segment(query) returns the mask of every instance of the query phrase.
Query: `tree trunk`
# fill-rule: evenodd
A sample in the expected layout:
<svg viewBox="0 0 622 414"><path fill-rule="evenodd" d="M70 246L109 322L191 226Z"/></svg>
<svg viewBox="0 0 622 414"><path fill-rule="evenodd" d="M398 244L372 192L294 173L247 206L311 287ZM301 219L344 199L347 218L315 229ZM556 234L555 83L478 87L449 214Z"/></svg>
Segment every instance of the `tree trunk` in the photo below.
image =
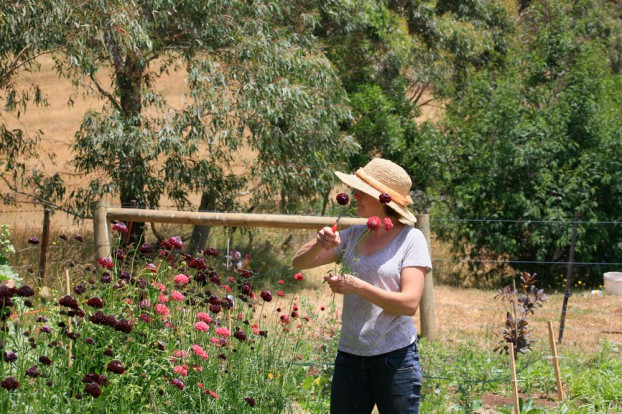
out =
<svg viewBox="0 0 622 414"><path fill-rule="evenodd" d="M210 233L210 226L198 226L194 226L188 248L188 252L191 254L204 249ZM199 211L213 211L215 208L215 193L204 192L203 191L199 208Z"/></svg>
<svg viewBox="0 0 622 414"><path fill-rule="evenodd" d="M144 199L145 179L142 168L138 167L143 163L142 154L136 151L136 144L130 140L136 136L135 130L141 127L142 103L142 81L146 67L141 56L127 55L122 62L116 56L115 63L115 73L119 96L120 109L128 139L119 161L119 167L123 173L119 175L121 182L119 186L121 206L129 208L145 208L146 204ZM144 222L127 223L129 232L123 244L137 244L143 242L146 227Z"/></svg>

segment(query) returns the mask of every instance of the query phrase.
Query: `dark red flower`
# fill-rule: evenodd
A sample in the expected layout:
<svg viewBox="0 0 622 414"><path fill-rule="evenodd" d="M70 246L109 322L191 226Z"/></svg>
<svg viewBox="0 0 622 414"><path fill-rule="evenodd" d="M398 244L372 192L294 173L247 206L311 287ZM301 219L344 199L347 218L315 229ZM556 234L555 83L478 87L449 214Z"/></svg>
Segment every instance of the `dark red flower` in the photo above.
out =
<svg viewBox="0 0 622 414"><path fill-rule="evenodd" d="M32 238L29 238L27 243L35 245L37 245L41 242L35 237L30 237Z"/></svg>
<svg viewBox="0 0 622 414"><path fill-rule="evenodd" d="M245 397L244 400L249 406L254 407L256 404L256 402L254 398L250 397Z"/></svg>
<svg viewBox="0 0 622 414"><path fill-rule="evenodd" d="M35 378L41 375L40 370L39 372L38 367L37 365L33 365L33 366L27 369L26 368L25 374L30 377Z"/></svg>
<svg viewBox="0 0 622 414"><path fill-rule="evenodd" d="M336 195L336 200L338 203L339 204L343 206L348 204L349 202L349 196L345 193L340 193Z"/></svg>
<svg viewBox="0 0 622 414"><path fill-rule="evenodd" d="M368 229L372 231L376 231L382 227L382 222L380 218L376 216L370 216L367 222L367 225Z"/></svg>
<svg viewBox="0 0 622 414"><path fill-rule="evenodd" d="M79 309L79 305L76 299L75 299L69 295L65 295L59 299L59 304L62 306L68 307L72 309Z"/></svg>
<svg viewBox="0 0 622 414"><path fill-rule="evenodd" d="M208 248L203 251L204 256L218 257L219 253L216 249L212 248Z"/></svg>
<svg viewBox="0 0 622 414"><path fill-rule="evenodd" d="M114 266L114 264L111 258L107 257L103 257L98 259L98 264L104 268L105 269L112 269Z"/></svg>
<svg viewBox="0 0 622 414"><path fill-rule="evenodd" d="M389 194L385 193L379 195L379 199L380 203L385 204L387 204L391 202L392 200L391 196Z"/></svg>
<svg viewBox="0 0 622 414"><path fill-rule="evenodd" d="M84 283L80 283L75 286L74 286L73 290L77 295L81 295L82 294L86 291L86 286Z"/></svg>
<svg viewBox="0 0 622 414"><path fill-rule="evenodd" d="M17 360L18 359L18 355L15 353L11 351L7 351L6 353L5 351L4 360L7 362L13 362Z"/></svg>
<svg viewBox="0 0 622 414"><path fill-rule="evenodd" d="M19 383L18 382L14 377L10 376L6 378L0 383L1 387L10 391L13 390L17 389L19 387Z"/></svg>
<svg viewBox="0 0 622 414"><path fill-rule="evenodd" d="M94 398L98 398L102 393L102 391L100 387L97 383L90 383L86 385L85 390L86 393L94 397Z"/></svg>
<svg viewBox="0 0 622 414"><path fill-rule="evenodd" d="M239 340L241 341L245 341L247 340L247 336L245 332L241 330L237 330L239 331L234 332L233 336Z"/></svg>
<svg viewBox="0 0 622 414"><path fill-rule="evenodd" d="M83 242L84 240L82 236L81 235L78 235L74 236L74 239L80 242Z"/></svg>
<svg viewBox="0 0 622 414"><path fill-rule="evenodd" d="M194 268L200 270L205 270L207 267L204 260L200 258L194 258L188 263L188 267L190 268Z"/></svg>
<svg viewBox="0 0 622 414"><path fill-rule="evenodd" d="M140 252L144 254L152 253L154 249L152 245L148 243L143 243L139 248L139 252Z"/></svg>
<svg viewBox="0 0 622 414"><path fill-rule="evenodd" d="M100 309L104 307L104 300L99 297L93 297L87 300L87 305L94 308Z"/></svg>
<svg viewBox="0 0 622 414"><path fill-rule="evenodd" d="M121 361L115 360L111 360L113 361L110 361L107 367L108 370L114 373L118 374L122 374L125 372L125 368Z"/></svg>
<svg viewBox="0 0 622 414"><path fill-rule="evenodd" d="M272 295L270 291L262 291L260 294L260 296L264 301L269 302L272 300Z"/></svg>
<svg viewBox="0 0 622 414"><path fill-rule="evenodd" d="M132 326L131 322L125 319L120 319L115 322L114 329L117 331L123 332L129 334L132 330Z"/></svg>
<svg viewBox="0 0 622 414"><path fill-rule="evenodd" d="M34 295L35 294L34 290L27 285L22 285L21 287L16 290L16 294L21 297L29 297Z"/></svg>
<svg viewBox="0 0 622 414"><path fill-rule="evenodd" d="M38 360L39 360L40 363L44 365L49 366L52 364L52 360L48 357L44 355L42 356L40 356Z"/></svg>

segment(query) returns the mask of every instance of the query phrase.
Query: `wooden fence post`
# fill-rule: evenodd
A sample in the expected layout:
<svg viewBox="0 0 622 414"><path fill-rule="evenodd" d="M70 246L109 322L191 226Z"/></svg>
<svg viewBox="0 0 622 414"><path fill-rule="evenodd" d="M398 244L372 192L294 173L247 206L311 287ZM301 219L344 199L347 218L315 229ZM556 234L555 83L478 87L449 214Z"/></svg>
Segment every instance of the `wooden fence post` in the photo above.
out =
<svg viewBox="0 0 622 414"><path fill-rule="evenodd" d="M39 281L42 287L44 284L44 279L46 274L47 262L47 257L49 245L50 222L50 218L52 211L50 208L46 207L44 210L44 214L42 236L40 252L39 263Z"/></svg>
<svg viewBox="0 0 622 414"><path fill-rule="evenodd" d="M434 292L433 273L431 270L425 277L424 291L419 305L421 329L420 335L432 340L436 334L436 329L434 303ZM417 220L417 227L421 230L425 237L431 255L430 225L429 214L421 214L416 216Z"/></svg>
<svg viewBox="0 0 622 414"><path fill-rule="evenodd" d="M111 253L111 249L110 240L108 220L107 219L108 203L100 200L93 203L92 207L93 215L94 238L96 249L96 259L104 257L109 257Z"/></svg>

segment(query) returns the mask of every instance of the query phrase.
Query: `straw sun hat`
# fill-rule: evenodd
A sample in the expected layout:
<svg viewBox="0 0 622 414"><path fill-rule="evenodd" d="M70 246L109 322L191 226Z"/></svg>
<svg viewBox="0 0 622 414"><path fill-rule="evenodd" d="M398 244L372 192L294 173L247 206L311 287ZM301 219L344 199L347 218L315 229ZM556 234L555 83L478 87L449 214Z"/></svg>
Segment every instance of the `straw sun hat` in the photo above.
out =
<svg viewBox="0 0 622 414"><path fill-rule="evenodd" d="M415 217L406 207L413 202L409 195L412 184L410 177L404 169L391 161L380 158L374 158L364 167L359 169L353 174L347 174L337 171L334 172L340 180L347 185L353 188L376 198L381 194L385 193L390 195L392 201L387 205L407 221L413 224L417 221Z"/></svg>

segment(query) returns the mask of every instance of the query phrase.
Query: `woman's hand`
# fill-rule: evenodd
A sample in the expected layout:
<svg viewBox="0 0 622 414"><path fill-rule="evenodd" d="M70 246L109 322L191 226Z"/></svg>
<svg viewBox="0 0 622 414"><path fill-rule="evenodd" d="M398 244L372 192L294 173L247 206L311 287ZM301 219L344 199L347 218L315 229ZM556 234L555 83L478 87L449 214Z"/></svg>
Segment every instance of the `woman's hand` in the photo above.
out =
<svg viewBox="0 0 622 414"><path fill-rule="evenodd" d="M350 274L329 274L323 277L326 282L327 282L333 293L348 294L357 293L359 289L359 282L361 280Z"/></svg>
<svg viewBox="0 0 622 414"><path fill-rule="evenodd" d="M334 232L331 227L324 227L317 233L316 240L319 245L325 250L329 250L334 248L338 246L341 241L339 236L339 232Z"/></svg>
<svg viewBox="0 0 622 414"><path fill-rule="evenodd" d="M331 227L325 227L318 231L316 237L303 245L295 255L292 261L292 266L297 269L306 269L323 265L337 261L337 251L336 247L341 243L339 232L333 232Z"/></svg>

